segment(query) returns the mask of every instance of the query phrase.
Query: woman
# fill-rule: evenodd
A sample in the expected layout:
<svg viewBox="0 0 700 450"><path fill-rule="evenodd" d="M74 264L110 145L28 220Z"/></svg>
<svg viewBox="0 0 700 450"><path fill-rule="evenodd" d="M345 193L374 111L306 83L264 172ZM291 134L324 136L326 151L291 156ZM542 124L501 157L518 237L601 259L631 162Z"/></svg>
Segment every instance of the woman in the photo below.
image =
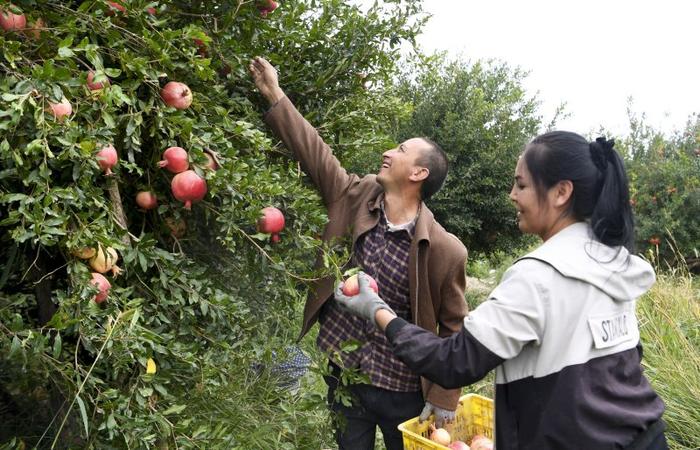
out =
<svg viewBox="0 0 700 450"><path fill-rule="evenodd" d="M367 278L360 276L360 295L348 298L338 288L335 300L344 308L375 323L388 336L396 355L417 373L449 389L469 385L483 378L491 370L496 368L496 444L499 450L512 448L667 449L661 417L665 406L643 375L640 362L642 354L635 310L635 301L651 287L656 279L651 265L632 254L633 226L626 175L622 159L613 148L614 142L599 138L591 143L575 133L558 131L537 136L525 149L518 161L510 197L516 207L519 230L541 237L542 245L512 264L488 299L466 317L461 332L444 340L399 318L368 286Z"/></svg>

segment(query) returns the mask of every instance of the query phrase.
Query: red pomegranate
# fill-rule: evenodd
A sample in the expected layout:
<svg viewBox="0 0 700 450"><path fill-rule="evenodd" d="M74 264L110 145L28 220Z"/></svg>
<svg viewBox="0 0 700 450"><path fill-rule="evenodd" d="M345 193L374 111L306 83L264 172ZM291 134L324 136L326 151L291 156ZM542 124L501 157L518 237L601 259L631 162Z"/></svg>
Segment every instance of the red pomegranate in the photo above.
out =
<svg viewBox="0 0 700 450"><path fill-rule="evenodd" d="M67 116L70 116L72 113L72 104L66 99L64 97L60 103L53 103L49 102L49 111L52 113L56 120L61 121Z"/></svg>
<svg viewBox="0 0 700 450"><path fill-rule="evenodd" d="M161 90L160 95L166 105L182 110L187 108L191 105L193 98L192 92L186 84L178 82L172 81L166 84Z"/></svg>
<svg viewBox="0 0 700 450"><path fill-rule="evenodd" d="M99 292L95 295L94 300L97 304L103 303L106 299L108 295L111 288L111 284L103 275L99 273L93 272L91 277L90 283L98 288Z"/></svg>
<svg viewBox="0 0 700 450"><path fill-rule="evenodd" d="M176 199L185 202L184 209L191 209L191 204L202 200L207 192L207 185L205 180L198 175L192 170L187 170L177 174L173 178L171 184L171 189L173 194Z"/></svg>
<svg viewBox="0 0 700 450"><path fill-rule="evenodd" d="M156 9L155 7L149 7L145 10L151 15L156 15L157 10Z"/></svg>
<svg viewBox="0 0 700 450"><path fill-rule="evenodd" d="M106 86L110 85L110 82L108 78L106 80L99 82L93 82L95 74L93 71L89 71L88 75L87 76L87 85L90 90L98 90L102 89Z"/></svg>
<svg viewBox="0 0 700 450"><path fill-rule="evenodd" d="M127 11L125 5L124 7L121 3L112 1L108 1L108 6L107 15L111 16L115 15L117 11L124 13Z"/></svg>
<svg viewBox="0 0 700 450"><path fill-rule="evenodd" d="M354 296L360 293L358 273L349 277L343 284L342 291L344 295L349 296ZM369 275L365 274L369 279L370 283L370 288L376 293L378 293L378 285L375 279Z"/></svg>
<svg viewBox="0 0 700 450"><path fill-rule="evenodd" d="M144 210L149 210L153 209L157 207L157 196L153 192L149 191L139 191L136 196L136 202L139 207Z"/></svg>
<svg viewBox="0 0 700 450"><path fill-rule="evenodd" d="M280 239L279 234L284 228L285 224L285 220L284 216L280 210L274 207L264 207L261 212L261 216L258 220L257 225L258 231L271 234L271 243L277 243Z"/></svg>
<svg viewBox="0 0 700 450"><path fill-rule="evenodd" d="M273 12L279 6L277 2L273 0L263 0L260 5L259 3L258 9L262 17L266 17L269 13Z"/></svg>
<svg viewBox="0 0 700 450"><path fill-rule="evenodd" d="M113 174L111 168L116 164L118 160L118 156L116 150L112 144L109 144L101 149L97 154L98 163L105 173L105 175L109 176Z"/></svg>
<svg viewBox="0 0 700 450"><path fill-rule="evenodd" d="M198 49L197 51L200 56L205 57L208 55L207 44L201 39L197 38L193 38L193 40Z"/></svg>
<svg viewBox="0 0 700 450"><path fill-rule="evenodd" d="M22 14L16 14L11 11L17 10L16 6L12 4L8 4L9 8L7 10L0 8L0 27L7 31L18 31L24 29L26 26L26 17Z"/></svg>
<svg viewBox="0 0 700 450"><path fill-rule="evenodd" d="M159 167L166 169L173 173L179 173L187 170L189 166L188 157L188 153L181 147L174 146L166 149L163 154L163 159L158 164Z"/></svg>

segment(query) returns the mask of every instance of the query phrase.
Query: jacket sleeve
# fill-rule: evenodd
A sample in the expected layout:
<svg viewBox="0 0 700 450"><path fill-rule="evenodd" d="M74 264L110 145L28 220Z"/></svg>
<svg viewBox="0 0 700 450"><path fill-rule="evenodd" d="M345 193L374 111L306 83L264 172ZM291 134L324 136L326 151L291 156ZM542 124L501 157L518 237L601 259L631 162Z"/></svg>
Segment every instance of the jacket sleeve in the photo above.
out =
<svg viewBox="0 0 700 450"><path fill-rule="evenodd" d="M442 338L415 325L411 324L400 318L396 318L389 323L386 330L386 334L393 347L396 356L415 372L437 384L433 389L439 385L449 389L457 389L480 380L490 371L501 364L504 360L484 346L463 327L459 332L447 338Z"/></svg>
<svg viewBox="0 0 700 450"><path fill-rule="evenodd" d="M441 301L438 313L438 336L443 337L448 337L461 331L463 324L463 320L468 311L464 296L466 287L466 277L465 272L467 251L459 242L461 251L455 263L448 265L452 270L446 276L441 288L440 297ZM432 404L447 410L452 410L456 409L462 389L447 389L442 385L431 382L427 387L426 400Z"/></svg>
<svg viewBox="0 0 700 450"><path fill-rule="evenodd" d="M351 185L360 179L355 175L349 175L342 167L330 148L321 138L318 133L298 111L286 96L274 105L270 109L265 115L265 121L300 163L303 171L309 176L319 191L325 205L328 206L338 199Z"/></svg>

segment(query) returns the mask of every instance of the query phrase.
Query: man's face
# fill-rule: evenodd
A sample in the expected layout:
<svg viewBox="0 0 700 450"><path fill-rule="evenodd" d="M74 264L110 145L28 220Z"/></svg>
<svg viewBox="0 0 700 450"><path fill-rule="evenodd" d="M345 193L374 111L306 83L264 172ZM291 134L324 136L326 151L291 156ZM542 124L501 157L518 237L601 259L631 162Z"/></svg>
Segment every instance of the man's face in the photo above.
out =
<svg viewBox="0 0 700 450"><path fill-rule="evenodd" d="M393 186L400 187L405 183L409 183L411 175L424 168L417 163L417 162L423 154L427 146L426 142L420 138L411 138L398 145L396 148L384 152L383 157L382 164L377 176L378 182L384 186L385 190Z"/></svg>

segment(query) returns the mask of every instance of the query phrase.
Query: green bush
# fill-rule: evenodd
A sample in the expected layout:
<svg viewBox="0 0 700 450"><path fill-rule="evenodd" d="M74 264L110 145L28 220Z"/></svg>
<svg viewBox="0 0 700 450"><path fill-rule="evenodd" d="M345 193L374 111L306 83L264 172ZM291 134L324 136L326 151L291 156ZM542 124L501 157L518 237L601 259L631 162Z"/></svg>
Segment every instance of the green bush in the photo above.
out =
<svg viewBox="0 0 700 450"><path fill-rule="evenodd" d="M0 33L0 255L0 441L13 446L92 448L319 448L331 441L322 397L312 391L289 396L275 387L274 381L250 368L258 364L269 366L284 347L295 340L308 281L319 275L311 270L326 217L314 190L308 187L295 164L281 155L260 122L264 106L247 75L247 62L255 55L267 56L280 70L281 81L291 97L332 142L350 142L341 149L349 156L358 148L374 149L377 141L386 140L387 118L401 102L383 94L386 75L393 72L400 44L416 35L420 2L389 1L365 13L338 0L282 2L279 8L263 17L256 1L167 2L123 1L126 12L111 11L106 2L17 0L30 25L41 17L47 26L37 37L23 32ZM187 149L192 168L207 180L208 195L188 211L170 195L171 174L155 166L165 148L174 145ZM118 276L106 274L112 286L105 304L95 304L89 266L72 252L99 245L116 249L124 272ZM288 223L277 246L255 227L260 210L271 204L283 210ZM167 80L185 82L194 93L193 106L183 111L165 106L158 93ZM94 153L106 143L115 145L120 159L112 177L103 175ZM134 197L143 188L157 193L159 208L144 213L137 208ZM63 121L55 120L45 107L66 97L74 113ZM89 91L85 81L89 70L96 71L97 82L108 76L112 84L100 91ZM205 168L207 151L217 152L221 166L216 172ZM171 233L168 220L186 224L184 235ZM155 363L155 373L145 373L150 360ZM355 74L366 73L365 86Z"/></svg>

